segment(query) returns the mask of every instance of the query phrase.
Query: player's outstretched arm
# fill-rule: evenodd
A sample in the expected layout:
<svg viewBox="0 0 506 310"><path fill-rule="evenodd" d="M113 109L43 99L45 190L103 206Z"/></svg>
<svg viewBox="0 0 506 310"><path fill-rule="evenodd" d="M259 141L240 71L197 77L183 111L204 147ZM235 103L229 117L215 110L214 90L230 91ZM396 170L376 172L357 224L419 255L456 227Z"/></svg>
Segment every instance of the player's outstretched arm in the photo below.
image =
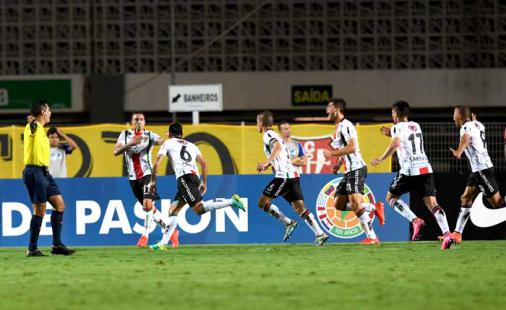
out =
<svg viewBox="0 0 506 310"><path fill-rule="evenodd" d="M393 138L390 144L382 155L378 158L372 160L371 164L374 166L381 164L382 162L388 158L393 155L393 154L400 146L400 138L398 137L394 137L396 138Z"/></svg>
<svg viewBox="0 0 506 310"><path fill-rule="evenodd" d="M471 137L470 135L466 133L461 137L457 151L451 148L449 148L455 158L460 159L466 147L469 145Z"/></svg>
<svg viewBox="0 0 506 310"><path fill-rule="evenodd" d="M382 126L380 129L380 133L388 137L391 137L391 128L386 126Z"/></svg>
<svg viewBox="0 0 506 310"><path fill-rule="evenodd" d="M152 170L150 182L150 186L149 187L151 192L157 191L156 190L156 182L157 172L160 165L164 157L163 155L158 155L155 162Z"/></svg>
<svg viewBox="0 0 506 310"><path fill-rule="evenodd" d="M162 145L166 140L161 138L159 138L155 140L155 144L158 145Z"/></svg>
<svg viewBox="0 0 506 310"><path fill-rule="evenodd" d="M202 195L204 195L207 190L207 179L208 171L207 164L204 158L201 154L198 154L196 159L199 164L200 164L202 171L202 178L200 188L199 186Z"/></svg>

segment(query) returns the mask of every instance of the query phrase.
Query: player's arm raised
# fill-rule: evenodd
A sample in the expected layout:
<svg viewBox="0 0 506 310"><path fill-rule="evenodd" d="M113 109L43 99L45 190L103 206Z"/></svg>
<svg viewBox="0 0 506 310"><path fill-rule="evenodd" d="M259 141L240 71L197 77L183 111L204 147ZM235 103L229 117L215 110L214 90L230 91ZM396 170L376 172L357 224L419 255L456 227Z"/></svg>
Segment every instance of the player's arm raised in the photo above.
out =
<svg viewBox="0 0 506 310"><path fill-rule="evenodd" d="M199 187L200 190L202 195L204 195L207 190L207 179L208 171L207 164L204 158L200 153L196 158L197 162L200 164L202 171L202 178L201 183Z"/></svg>
<svg viewBox="0 0 506 310"><path fill-rule="evenodd" d="M270 166L272 161L278 156L282 148L281 144L277 141L274 141L272 145L271 146L273 147L272 151L270 155L265 162L261 163L258 163L257 168L257 172L260 173L263 171L264 171Z"/></svg>
<svg viewBox="0 0 506 310"><path fill-rule="evenodd" d="M393 155L393 154L400 146L400 138L398 137L394 137L391 141L390 145L387 148L383 154L378 158L372 160L371 164L374 166L381 164L383 161Z"/></svg>
<svg viewBox="0 0 506 310"><path fill-rule="evenodd" d="M59 128L57 128L57 132L59 136L60 136L67 142L69 146L69 150L68 151L70 152L77 148L77 143L71 138L67 135Z"/></svg>
<svg viewBox="0 0 506 310"><path fill-rule="evenodd" d="M469 145L471 137L469 134L466 133L461 137L458 148L457 150L452 149L451 147L449 148L455 158L460 159L466 147Z"/></svg>

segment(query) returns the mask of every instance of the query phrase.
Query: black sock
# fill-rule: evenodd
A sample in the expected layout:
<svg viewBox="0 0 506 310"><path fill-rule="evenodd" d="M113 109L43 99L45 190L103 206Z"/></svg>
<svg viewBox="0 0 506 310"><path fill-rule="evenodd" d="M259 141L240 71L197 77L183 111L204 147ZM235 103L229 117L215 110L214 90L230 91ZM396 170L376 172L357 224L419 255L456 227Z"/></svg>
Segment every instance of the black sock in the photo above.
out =
<svg viewBox="0 0 506 310"><path fill-rule="evenodd" d="M38 215L33 215L30 224L30 236L29 251L33 251L37 250L37 244L43 218L44 217L36 216Z"/></svg>
<svg viewBox="0 0 506 310"><path fill-rule="evenodd" d="M51 216L51 223L53 235L53 246L59 246L63 245L62 241L61 240L61 235L63 216L63 212L58 212L60 211L53 210Z"/></svg>

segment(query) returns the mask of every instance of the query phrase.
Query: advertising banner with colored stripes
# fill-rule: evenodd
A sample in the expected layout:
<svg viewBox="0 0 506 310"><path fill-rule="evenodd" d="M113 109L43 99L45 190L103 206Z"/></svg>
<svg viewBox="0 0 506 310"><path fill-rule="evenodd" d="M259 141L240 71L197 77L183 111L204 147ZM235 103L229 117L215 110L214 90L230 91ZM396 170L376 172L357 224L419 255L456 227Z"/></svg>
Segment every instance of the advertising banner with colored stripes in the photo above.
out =
<svg viewBox="0 0 506 310"><path fill-rule="evenodd" d="M66 207L64 218L63 239L67 244L75 246L102 245L134 245L143 231L144 211L131 192L127 178L75 178L56 180L65 199ZM221 197L226 198L235 193L240 195L246 208L246 212L228 207L197 216L187 206L179 213L178 226L181 244L230 244L253 243L283 243L284 226L275 218L262 211L256 204L265 186L272 180L272 175L227 175L225 176L210 176L205 200ZM330 237L330 242L357 242L365 238L354 212L342 212L334 209L334 196L340 175L322 174L302 175L301 183L306 206L316 217L319 225ZM0 223L0 246L26 246L28 241L30 220L32 212L28 195L22 180L17 179L7 180L3 178L0 182L0 200L1 204ZM378 220L371 215L374 228L381 241L407 241L409 236L409 223L393 211L389 206L385 206L386 225L380 227ZM390 173L372 173L367 177L364 201L374 203L384 200L389 185L394 176ZM273 203L287 216L299 223L290 242L301 243L312 243L315 238L314 234L299 216L283 198L276 198ZM158 186L161 199L155 203L165 216L176 192L175 176L159 177ZM51 245L50 211L48 210L41 230L40 245ZM161 239L161 229L152 225L151 229L150 244Z"/></svg>

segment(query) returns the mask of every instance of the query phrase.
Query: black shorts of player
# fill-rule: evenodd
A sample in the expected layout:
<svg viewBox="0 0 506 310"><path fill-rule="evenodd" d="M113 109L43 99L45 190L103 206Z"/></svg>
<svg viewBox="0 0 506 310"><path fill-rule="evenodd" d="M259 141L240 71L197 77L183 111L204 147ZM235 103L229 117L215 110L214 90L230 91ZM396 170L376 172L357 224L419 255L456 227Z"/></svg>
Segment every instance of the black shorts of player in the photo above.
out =
<svg viewBox="0 0 506 310"><path fill-rule="evenodd" d="M497 193L499 189L498 187L498 183L496 182L494 169L493 167L487 169L471 173L467 179L466 186L471 187L478 187L480 191L484 193L484 198L489 198L493 196Z"/></svg>
<svg viewBox="0 0 506 310"><path fill-rule="evenodd" d="M282 196L287 202L291 203L298 200L304 200L303 195L300 184L300 178L274 178L265 188L263 191L263 195L273 199L279 197L277 196Z"/></svg>
<svg viewBox="0 0 506 310"><path fill-rule="evenodd" d="M341 196L355 194L364 194L364 190L365 180L368 173L367 166L349 172L344 175L337 187L335 196Z"/></svg>
<svg viewBox="0 0 506 310"><path fill-rule="evenodd" d="M25 184L30 197L31 202L34 204L46 203L51 196L61 195L58 187L56 183L50 174L47 167L44 167L32 165L27 165L23 172L23 180Z"/></svg>
<svg viewBox="0 0 506 310"><path fill-rule="evenodd" d="M436 196L436 192L434 178L432 173L425 174L413 176L409 176L402 174L398 173L392 182L389 188L389 192L394 196L399 197L408 192L414 191L422 197Z"/></svg>
<svg viewBox="0 0 506 310"><path fill-rule="evenodd" d="M196 204L202 201L202 196L199 187L201 183L200 179L197 175L193 174L185 174L178 178L177 181L178 192L176 194L174 201L184 201L193 208Z"/></svg>
<svg viewBox="0 0 506 310"><path fill-rule="evenodd" d="M140 204L143 204L143 200L146 199L156 200L160 199L160 198L157 192L152 193L149 188L149 184L151 179L151 175L147 175L142 178L137 180L130 180L130 185L133 193L135 197L136 197Z"/></svg>

